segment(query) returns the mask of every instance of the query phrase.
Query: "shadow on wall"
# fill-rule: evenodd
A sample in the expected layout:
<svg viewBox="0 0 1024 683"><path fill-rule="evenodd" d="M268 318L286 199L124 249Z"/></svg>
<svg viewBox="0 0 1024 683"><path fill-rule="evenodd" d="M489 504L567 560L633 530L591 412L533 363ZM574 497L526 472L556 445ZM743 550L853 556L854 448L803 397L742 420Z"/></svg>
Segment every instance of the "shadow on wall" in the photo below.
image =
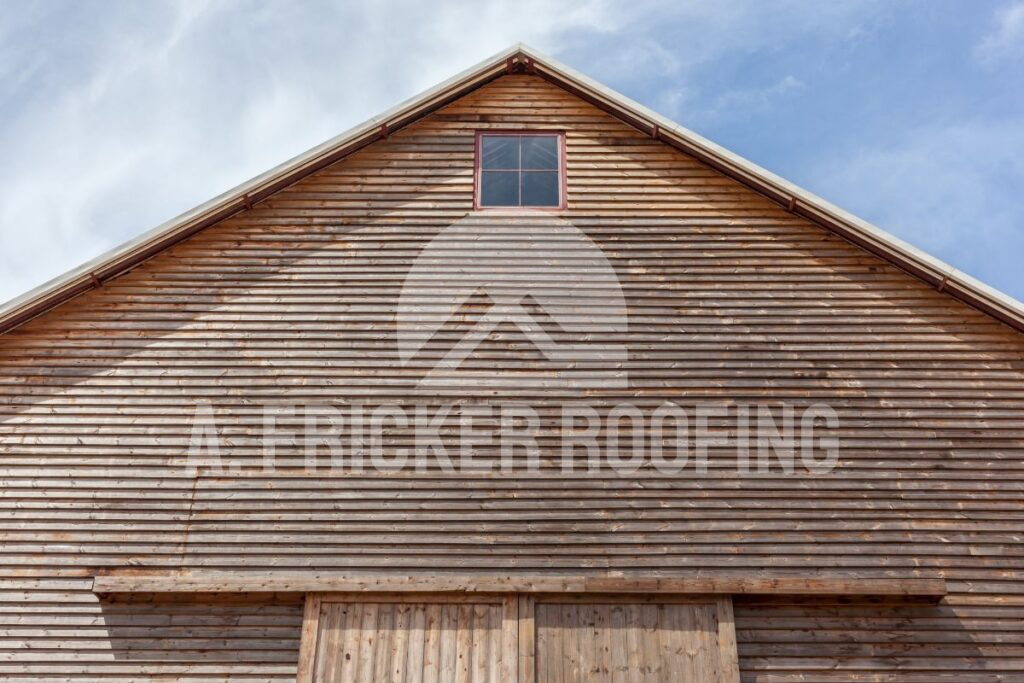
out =
<svg viewBox="0 0 1024 683"><path fill-rule="evenodd" d="M875 672L906 672L909 681L946 680L950 670L971 671L971 681L999 681L999 658L993 658L978 624L964 625L963 619L990 622L992 632L1006 628L995 622L1011 619L1009 613L984 614L944 604L917 600L850 598L739 598L735 600L740 667L744 680L775 680L778 675L803 680L858 680ZM100 611L108 634L109 652L118 673L151 676L192 674L217 680L231 676L264 681L293 681L297 664L302 616L301 596L220 596L208 594L182 594L103 598ZM991 677L978 673L991 670Z"/></svg>
<svg viewBox="0 0 1024 683"><path fill-rule="evenodd" d="M874 676L884 671L886 681L897 670L909 676L898 680L928 681L951 680L952 671L971 671L970 681L1003 681L999 665L984 642L986 637L999 637L978 624L965 624L964 619L977 622L978 608L960 607L914 599L836 598L827 599L739 598L734 601L740 668L745 680L806 680L878 680ZM1005 611L992 614L991 631L1006 630L1012 615ZM991 677L978 677L975 672L990 669Z"/></svg>
<svg viewBox="0 0 1024 683"><path fill-rule="evenodd" d="M171 595L139 595L102 598L100 602L101 615L107 631L107 641L114 661L128 667L117 669L118 673L144 674L148 676L197 674L215 681L228 676L241 676L247 680L293 681L296 673L302 619L303 601L301 596L265 595L224 596L191 593Z"/></svg>

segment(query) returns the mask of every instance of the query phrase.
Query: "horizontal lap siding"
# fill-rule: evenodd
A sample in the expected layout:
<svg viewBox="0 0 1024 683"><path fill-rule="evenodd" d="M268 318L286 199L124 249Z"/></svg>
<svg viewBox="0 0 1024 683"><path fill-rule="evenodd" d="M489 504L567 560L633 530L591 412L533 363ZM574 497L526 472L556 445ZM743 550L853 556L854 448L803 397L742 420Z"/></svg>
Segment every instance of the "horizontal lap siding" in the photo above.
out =
<svg viewBox="0 0 1024 683"><path fill-rule="evenodd" d="M287 679L294 674L298 631L272 648L226 621L203 626L176 617L161 647L134 649L112 634L106 646L89 630L69 632L61 624L102 626L110 614L88 591L88 576L103 567L459 572L638 570L667 575L706 570L737 575L902 576L917 570L941 570L954 593L945 605L901 612L878 606L869 618L846 604L824 607L749 602L737 607L741 663L746 680L1009 680L1024 677L1024 651L1011 617L1024 613L1024 505L1024 343L1020 335L869 256L701 165L534 77L505 78L169 250L136 270L0 339L0 461L4 579L9 583L0 620L36 619L0 645L0 672L90 680L114 665L124 677ZM413 404L424 398L411 392L424 368L398 363L394 318L403 278L420 248L472 206L473 132L479 128L565 128L570 208L562 215L602 247L622 283L629 311L628 349L629 388L570 395L552 388L510 389L490 402L525 401L538 408L543 469L539 474L447 475L437 469L388 477L302 473L302 450L280 446L277 473L259 472L263 402ZM735 446L711 448L708 475L561 476L557 445L560 404L569 397L605 411L624 400L652 409L669 399L692 411L702 400L729 406L729 415L709 421L714 429L734 430L737 404L830 404L840 415L841 463L829 476L736 476ZM221 456L239 473L187 475L183 467L196 400L210 399L224 443ZM523 335L503 327L463 367L515 373L544 363ZM297 606L247 602L245 619L297 630ZM136 605L139 619L165 618L165 605ZM866 618L887 624L874 641L864 639ZM470 310L465 328L448 329L437 342L460 338L479 311ZM409 445L410 432L393 431L387 449ZM454 392L429 399L436 406L473 396ZM808 634L804 646L786 634L790 624ZM457 426L454 415L441 432L452 444ZM493 461L497 451L482 449L480 461ZM192 647L214 639L224 648Z"/></svg>
<svg viewBox="0 0 1024 683"><path fill-rule="evenodd" d="M1024 602L1019 595L1010 595L958 594L949 596L938 605L855 600L736 600L735 612L740 665L744 681L776 683L786 682L895 681L910 683L929 683L945 681L998 682L1024 680L1021 671L1021 651L1024 646Z"/></svg>
<svg viewBox="0 0 1024 683"><path fill-rule="evenodd" d="M254 599L248 595L229 598L198 595L179 600L163 596L140 596L132 601L100 600L91 591L92 580L62 580L48 577L29 580L5 579L0 586L0 678L7 683L46 681L126 681L149 680L209 683L213 681L294 681L303 606L298 597L286 596ZM60 573L40 567L38 575Z"/></svg>

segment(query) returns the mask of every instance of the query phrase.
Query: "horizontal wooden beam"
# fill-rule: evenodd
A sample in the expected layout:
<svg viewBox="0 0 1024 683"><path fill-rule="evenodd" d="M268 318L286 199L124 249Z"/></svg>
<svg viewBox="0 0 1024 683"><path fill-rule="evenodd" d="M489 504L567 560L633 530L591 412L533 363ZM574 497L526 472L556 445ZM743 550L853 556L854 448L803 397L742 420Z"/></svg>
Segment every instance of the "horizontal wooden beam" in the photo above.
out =
<svg viewBox="0 0 1024 683"><path fill-rule="evenodd" d="M510 592L533 593L661 593L665 594L895 596L940 598L946 594L946 584L943 578L888 578L710 577L676 578L630 576L546 576L387 575L358 575L275 573L206 573L154 572L100 575L94 578L94 592L102 594L119 593L190 593L195 592L242 593L376 592Z"/></svg>

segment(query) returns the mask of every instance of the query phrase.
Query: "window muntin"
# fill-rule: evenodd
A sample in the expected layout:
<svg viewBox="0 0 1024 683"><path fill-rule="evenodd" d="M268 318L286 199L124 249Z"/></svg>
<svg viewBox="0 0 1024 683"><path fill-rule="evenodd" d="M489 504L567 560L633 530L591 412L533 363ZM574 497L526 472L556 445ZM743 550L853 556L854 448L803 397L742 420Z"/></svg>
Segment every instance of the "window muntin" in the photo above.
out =
<svg viewBox="0 0 1024 683"><path fill-rule="evenodd" d="M482 208L517 207L557 208L562 206L564 199L563 181L564 177L563 150L561 135L557 133L480 133L478 143L478 162L477 205Z"/></svg>

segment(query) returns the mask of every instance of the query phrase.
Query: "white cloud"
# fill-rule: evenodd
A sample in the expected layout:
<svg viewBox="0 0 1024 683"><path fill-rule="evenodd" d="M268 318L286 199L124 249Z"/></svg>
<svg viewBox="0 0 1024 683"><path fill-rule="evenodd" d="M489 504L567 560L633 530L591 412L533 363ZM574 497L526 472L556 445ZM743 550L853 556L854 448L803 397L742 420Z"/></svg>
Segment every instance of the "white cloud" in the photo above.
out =
<svg viewBox="0 0 1024 683"><path fill-rule="evenodd" d="M995 27L993 31L985 36L976 47L975 53L979 60L988 64L1024 56L1024 2L1017 2L999 9L995 15Z"/></svg>

